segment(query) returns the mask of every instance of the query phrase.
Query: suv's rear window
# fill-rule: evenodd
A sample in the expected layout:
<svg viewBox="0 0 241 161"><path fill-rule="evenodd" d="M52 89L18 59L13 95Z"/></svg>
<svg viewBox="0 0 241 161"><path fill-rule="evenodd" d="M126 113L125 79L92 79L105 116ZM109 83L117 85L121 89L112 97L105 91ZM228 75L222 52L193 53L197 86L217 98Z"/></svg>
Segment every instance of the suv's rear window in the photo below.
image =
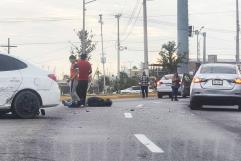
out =
<svg viewBox="0 0 241 161"><path fill-rule="evenodd" d="M216 74L214 73L219 74L237 74L237 72L236 67L226 66L204 66L206 67L202 67L200 73L203 74Z"/></svg>
<svg viewBox="0 0 241 161"><path fill-rule="evenodd" d="M161 80L171 80L173 76L174 75L167 75L163 76Z"/></svg>

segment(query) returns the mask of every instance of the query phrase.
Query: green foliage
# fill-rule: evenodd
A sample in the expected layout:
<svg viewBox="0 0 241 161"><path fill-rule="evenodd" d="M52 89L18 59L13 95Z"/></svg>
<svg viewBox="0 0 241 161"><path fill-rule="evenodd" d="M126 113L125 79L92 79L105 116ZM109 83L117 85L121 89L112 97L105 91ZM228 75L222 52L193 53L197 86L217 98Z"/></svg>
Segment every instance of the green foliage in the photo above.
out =
<svg viewBox="0 0 241 161"><path fill-rule="evenodd" d="M78 46L77 46L73 44L72 45L71 50L71 54L79 56L83 55L83 51L84 41L85 43L85 53L88 59L91 59L90 53L96 49L96 43L93 43L92 38L93 40L94 34L93 36L92 32L84 31L82 30L77 32L77 35L80 41L80 45Z"/></svg>
<svg viewBox="0 0 241 161"><path fill-rule="evenodd" d="M162 65L163 69L169 73L173 73L177 72L177 68L179 67L179 64L183 63L185 58L186 57L180 56L179 57L176 53L177 47L176 48L176 43L174 41L170 41L166 44L164 44L162 45L162 49L159 54L162 57L158 60L161 65Z"/></svg>
<svg viewBox="0 0 241 161"><path fill-rule="evenodd" d="M115 80L114 85L114 89L117 90L118 88L118 81L119 81L119 88L120 90L128 88L132 86L134 86L138 85L138 77L128 77L128 74L124 72L120 72L120 80L115 79L117 80Z"/></svg>

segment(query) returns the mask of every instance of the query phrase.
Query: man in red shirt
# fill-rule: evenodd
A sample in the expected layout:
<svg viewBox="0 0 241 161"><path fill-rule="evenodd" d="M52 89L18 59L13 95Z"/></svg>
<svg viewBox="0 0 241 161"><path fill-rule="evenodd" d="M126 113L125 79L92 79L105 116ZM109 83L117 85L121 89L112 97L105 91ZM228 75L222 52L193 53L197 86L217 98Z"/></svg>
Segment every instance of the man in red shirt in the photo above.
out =
<svg viewBox="0 0 241 161"><path fill-rule="evenodd" d="M78 82L77 93L80 99L80 104L81 106L85 106L86 97L87 93L89 77L91 75L92 71L91 64L85 59L87 59L87 55L86 54L82 54L81 56L80 54L80 59L77 63L79 70Z"/></svg>

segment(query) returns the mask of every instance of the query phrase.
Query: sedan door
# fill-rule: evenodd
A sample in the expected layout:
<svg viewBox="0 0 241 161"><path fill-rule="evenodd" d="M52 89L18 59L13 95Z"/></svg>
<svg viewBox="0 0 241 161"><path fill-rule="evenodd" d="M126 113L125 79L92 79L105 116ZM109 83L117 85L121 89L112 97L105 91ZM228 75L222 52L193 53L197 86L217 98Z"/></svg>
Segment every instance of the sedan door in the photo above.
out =
<svg viewBox="0 0 241 161"><path fill-rule="evenodd" d="M20 69L27 67L25 64L14 58L9 56L0 54L0 106L3 106L9 103L14 95L19 89L20 86L22 82L22 78L21 76Z"/></svg>

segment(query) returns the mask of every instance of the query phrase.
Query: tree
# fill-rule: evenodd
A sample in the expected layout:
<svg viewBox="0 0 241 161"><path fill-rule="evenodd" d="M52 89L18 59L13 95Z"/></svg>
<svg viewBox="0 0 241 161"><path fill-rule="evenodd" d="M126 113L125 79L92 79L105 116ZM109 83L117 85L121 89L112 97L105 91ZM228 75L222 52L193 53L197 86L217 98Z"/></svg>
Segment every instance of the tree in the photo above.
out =
<svg viewBox="0 0 241 161"><path fill-rule="evenodd" d="M81 45L77 46L73 44L72 45L71 50L71 54L78 56L83 55L83 48L85 42L85 53L88 59L90 59L91 58L90 53L96 49L96 43L93 43L92 38L93 40L94 34L93 36L92 32L84 31L82 30L77 32L77 35L80 41L80 44Z"/></svg>
<svg viewBox="0 0 241 161"><path fill-rule="evenodd" d="M176 43L174 41L170 41L167 43L162 45L162 48L159 54L162 57L158 60L161 65L162 65L163 69L169 73L173 73L177 72L177 68L179 67L179 64L183 63L185 58L184 56L179 56L176 54L177 46L176 48Z"/></svg>
<svg viewBox="0 0 241 161"><path fill-rule="evenodd" d="M132 68L133 70L137 70L138 69L137 66L133 66Z"/></svg>
<svg viewBox="0 0 241 161"><path fill-rule="evenodd" d="M120 77L119 81L117 78L114 83L114 88L115 90L120 89L120 90L128 88L132 86L134 86L138 85L138 79L139 81L138 77L128 77L128 74L124 72L120 72ZM118 86L118 81L119 83L119 89Z"/></svg>

